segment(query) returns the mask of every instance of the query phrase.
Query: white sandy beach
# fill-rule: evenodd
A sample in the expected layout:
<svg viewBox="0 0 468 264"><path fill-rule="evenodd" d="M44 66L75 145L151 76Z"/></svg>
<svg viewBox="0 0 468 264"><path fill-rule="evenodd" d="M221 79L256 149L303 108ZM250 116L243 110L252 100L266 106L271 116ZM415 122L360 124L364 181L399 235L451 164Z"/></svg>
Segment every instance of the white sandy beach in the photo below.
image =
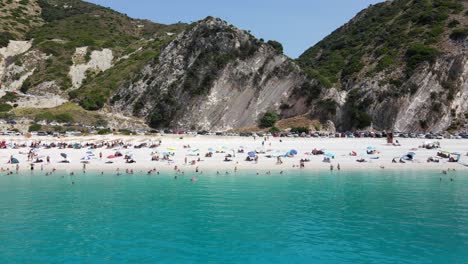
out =
<svg viewBox="0 0 468 264"><path fill-rule="evenodd" d="M3 169L14 170L16 165L8 164L10 157L16 158L19 162L20 171L29 170L31 162L27 158L30 148L12 148L14 143L21 144L40 141L46 144L64 142L71 144L78 143L110 141L119 140L126 144L137 145L143 143L158 143L160 139L163 143L157 148L144 147L137 150L134 146L110 148L98 148L93 150L94 154L86 166L86 170L99 171L111 171L132 169L136 172L145 172L152 169L163 170L173 170L176 165L181 171L192 172L198 167L199 171L217 171L250 170L259 172L298 169L301 159L309 159L311 162L305 162L305 170L328 170L332 164L336 168L339 163L341 170L358 169L382 169L423 170L445 170L450 169L464 170L468 168L459 163L450 162L446 159L440 159L440 163L428 163L427 159L432 156L436 156L437 151L443 150L462 153L461 162L468 162L468 141L464 140L451 139L433 140L440 142L441 148L428 150L418 147L428 140L422 139L411 139L397 138L401 146L387 145L386 139L364 138L269 138L262 147L263 138L243 137L195 136L184 135L183 139L175 135L153 136L127 136L111 135L109 136L70 137L65 138L35 137L27 139L23 137L3 137L0 141L6 141L7 149L0 149L0 162ZM82 158L88 155L89 148L74 149L70 148L63 149L39 147L36 151L38 157L42 158L45 162L35 164L35 170L53 170L79 171L83 169ZM309 153L314 149L324 149L326 153L330 153L334 155L330 163L323 162L324 155L313 156ZM128 164L123 157L107 159L112 154L119 150L123 155L130 154L137 163ZM393 157L397 160L409 152L416 153L414 160L404 163L392 163ZM152 154L162 156L164 152L174 153L170 161L151 161ZM258 154L258 163L245 161L249 151L265 152L265 154ZM283 164L278 165L276 156L283 155L292 149L297 150L297 155L293 157L282 157ZM365 152L369 146L375 147L377 154L369 155ZM67 154L70 164L59 163L62 159L61 153ZM214 153L211 158L206 158L204 154L211 151L225 153ZM231 163L224 161L226 154L233 155ZM193 165L189 163L198 159L202 160ZM358 163L357 160L362 157L366 162ZM358 156L349 156L352 151L356 152ZM46 156L50 156L50 164L46 162ZM245 153L236 153L242 147ZM98 158L101 152L103 159ZM105 163L110 160L114 163Z"/></svg>

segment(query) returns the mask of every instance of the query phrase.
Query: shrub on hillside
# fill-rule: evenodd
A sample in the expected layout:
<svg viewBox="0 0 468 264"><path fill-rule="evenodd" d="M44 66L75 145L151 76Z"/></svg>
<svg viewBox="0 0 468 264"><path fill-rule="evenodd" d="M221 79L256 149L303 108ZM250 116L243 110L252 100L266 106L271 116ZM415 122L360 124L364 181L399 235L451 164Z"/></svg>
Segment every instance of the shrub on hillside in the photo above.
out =
<svg viewBox="0 0 468 264"><path fill-rule="evenodd" d="M9 104L7 104L1 103L0 106L0 112L6 112L10 111L13 107Z"/></svg>
<svg viewBox="0 0 468 264"><path fill-rule="evenodd" d="M277 51L278 53L283 54L284 48L283 50L283 45L279 42L274 40L270 40L266 43L269 45Z"/></svg>
<svg viewBox="0 0 468 264"><path fill-rule="evenodd" d="M422 63L424 62L428 62L430 63L434 62L434 61L436 57L439 53L437 49L430 47L420 43L418 43L409 47L406 53L406 63L409 70L411 71L413 70Z"/></svg>
<svg viewBox="0 0 468 264"><path fill-rule="evenodd" d="M276 122L279 120L279 116L277 113L271 112L266 112L260 120L259 126L262 128L267 128L275 126Z"/></svg>
<svg viewBox="0 0 468 264"><path fill-rule="evenodd" d="M28 131L31 132L36 132L41 130L42 129L42 125L38 124L33 124L29 126Z"/></svg>
<svg viewBox="0 0 468 264"><path fill-rule="evenodd" d="M291 128L290 132L293 133L301 134L304 133L308 134L310 132L309 128L305 127L295 127Z"/></svg>
<svg viewBox="0 0 468 264"><path fill-rule="evenodd" d="M451 33L450 38L453 40L458 41L462 41L468 37L468 29L456 29Z"/></svg>

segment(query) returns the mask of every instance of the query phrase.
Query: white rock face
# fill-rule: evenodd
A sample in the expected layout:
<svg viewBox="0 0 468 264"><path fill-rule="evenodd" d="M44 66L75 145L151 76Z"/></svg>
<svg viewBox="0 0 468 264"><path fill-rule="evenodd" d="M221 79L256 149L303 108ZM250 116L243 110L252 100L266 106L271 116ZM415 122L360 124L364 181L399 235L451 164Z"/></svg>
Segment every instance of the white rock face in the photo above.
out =
<svg viewBox="0 0 468 264"><path fill-rule="evenodd" d="M47 95L41 96L32 96L30 95L21 97L16 103L16 105L17 103L19 108L51 108L59 106L67 102L68 102L68 100L58 95L48 94Z"/></svg>
<svg viewBox="0 0 468 264"><path fill-rule="evenodd" d="M32 45L32 41L10 41L7 47L0 48L0 80L3 79L6 69L5 70L6 64L6 59L26 52L30 49Z"/></svg>
<svg viewBox="0 0 468 264"><path fill-rule="evenodd" d="M157 125L183 129L210 130L224 131L236 128L255 126L261 115L268 111L282 112L280 107L283 103L294 106L293 91L305 83L305 78L297 66L265 43L257 42L245 32L229 26L226 22L216 19L206 19L190 30L183 33L162 50L157 62L152 62L145 66L139 75L143 76L127 86L121 86L111 109L116 113L122 113L129 116L134 115L144 118L162 117ZM304 107L289 109L292 116L309 111Z"/></svg>
<svg viewBox="0 0 468 264"><path fill-rule="evenodd" d="M446 130L450 125L453 120L452 111L458 114L465 113L468 109L468 61L464 60L460 67L462 70L459 81L461 85L459 90L454 96L454 100L446 104L442 104L439 110L435 112L430 110L435 102L431 97L431 93L442 94L446 89L441 85L441 80L444 80L446 75L452 70L456 60L446 59L441 58L434 66L431 70L425 70L414 77L419 86L419 88L415 95L408 99L400 105L399 111L395 122L394 129L398 131L417 131L418 125L421 121L436 116L436 121L428 126L429 131L438 133Z"/></svg>
<svg viewBox="0 0 468 264"><path fill-rule="evenodd" d="M89 62L80 64L76 63L79 60L84 60L87 52L88 47L81 47L76 49L73 60L75 64L70 67L69 75L72 81L73 89L78 89L86 78L86 73L89 69L97 71L106 71L112 67L113 55L112 50L108 49L104 49L101 51L92 51Z"/></svg>

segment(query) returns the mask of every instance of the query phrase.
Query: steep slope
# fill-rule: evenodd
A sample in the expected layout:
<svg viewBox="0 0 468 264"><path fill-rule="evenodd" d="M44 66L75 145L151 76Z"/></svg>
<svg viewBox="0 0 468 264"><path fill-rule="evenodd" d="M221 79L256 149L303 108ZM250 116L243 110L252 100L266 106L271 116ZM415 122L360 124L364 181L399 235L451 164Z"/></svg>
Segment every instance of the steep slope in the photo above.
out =
<svg viewBox="0 0 468 264"><path fill-rule="evenodd" d="M154 43L173 38L185 28L186 24L163 25L144 20L133 19L112 10L78 0L26 0L18 1L2 0L1 9L9 11L0 15L1 36L0 55L0 97L7 92L14 92L18 95L12 105L21 108L40 108L57 107L73 98L83 107L90 110L100 109L95 105L101 105L110 97L109 90L131 77L149 60L157 56ZM93 89L78 89L83 86L90 87L98 82L93 79L100 73L111 71L110 85ZM107 94L97 103L90 94ZM14 111L19 114L25 111ZM115 66L122 71L115 70ZM26 24L25 20L31 21Z"/></svg>
<svg viewBox="0 0 468 264"><path fill-rule="evenodd" d="M22 39L31 28L37 27L43 24L43 20L40 14L41 13L41 9L36 1L24 0L12 1L14 0L0 0L0 48L5 47L8 45L9 40L13 40Z"/></svg>
<svg viewBox="0 0 468 264"><path fill-rule="evenodd" d="M122 86L112 100L114 111L122 111L127 114L145 117L153 128L169 127L189 129L218 129L223 130L256 125L260 115L268 111L280 111L281 105L289 100L292 93L306 81L305 77L294 63L271 46L256 39L249 34L234 27L219 19L210 17L202 21L195 23L163 49L158 59L145 66L136 79L128 86ZM305 109L298 109L295 114Z"/></svg>
<svg viewBox="0 0 468 264"><path fill-rule="evenodd" d="M336 107L336 114L334 120L339 128L346 129L367 127L372 124L375 128L408 131L442 131L448 128L456 129L466 124L468 105L468 74L467 53L468 17L466 1L450 0L393 0L372 6L362 12L347 24L337 30L299 57L298 62L311 78L315 78L325 87L329 88L324 99L328 98Z"/></svg>
<svg viewBox="0 0 468 264"><path fill-rule="evenodd" d="M109 9L78 0L0 0L0 118L19 119L29 122L50 121L54 118L62 120L66 111L71 111L72 117L67 119L99 125L106 123L118 128L141 127L142 122L156 128L224 130L254 127L265 112L276 112L289 124L296 120L306 124L318 124L314 120L318 119L323 123L333 121L340 130L367 128L390 129L405 131L439 131L460 129L466 124L468 104L468 69L467 54L468 2L456 0L393 0L372 6L358 14L354 19L308 50L296 62L283 55L281 44L273 41L265 42L219 19L210 17L189 25L184 24L164 25L132 18ZM83 118L84 113L93 118Z"/></svg>

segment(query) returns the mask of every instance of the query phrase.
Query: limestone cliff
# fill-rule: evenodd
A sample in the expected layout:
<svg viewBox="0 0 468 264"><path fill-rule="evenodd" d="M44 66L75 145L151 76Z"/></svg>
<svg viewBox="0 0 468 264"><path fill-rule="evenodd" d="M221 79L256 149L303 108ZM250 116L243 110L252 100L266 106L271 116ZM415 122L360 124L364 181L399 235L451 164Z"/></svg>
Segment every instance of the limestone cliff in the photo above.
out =
<svg viewBox="0 0 468 264"><path fill-rule="evenodd" d="M246 32L238 29L219 19L207 18L181 34L162 50L158 60L144 67L136 81L127 86L121 86L113 100L113 111L122 111L128 115L144 116L153 127L170 127L182 129L198 129L223 130L255 126L260 116L267 111L280 111L281 104L288 101L294 91L305 82L305 77L297 66L285 56L279 53L271 46L256 39Z"/></svg>

